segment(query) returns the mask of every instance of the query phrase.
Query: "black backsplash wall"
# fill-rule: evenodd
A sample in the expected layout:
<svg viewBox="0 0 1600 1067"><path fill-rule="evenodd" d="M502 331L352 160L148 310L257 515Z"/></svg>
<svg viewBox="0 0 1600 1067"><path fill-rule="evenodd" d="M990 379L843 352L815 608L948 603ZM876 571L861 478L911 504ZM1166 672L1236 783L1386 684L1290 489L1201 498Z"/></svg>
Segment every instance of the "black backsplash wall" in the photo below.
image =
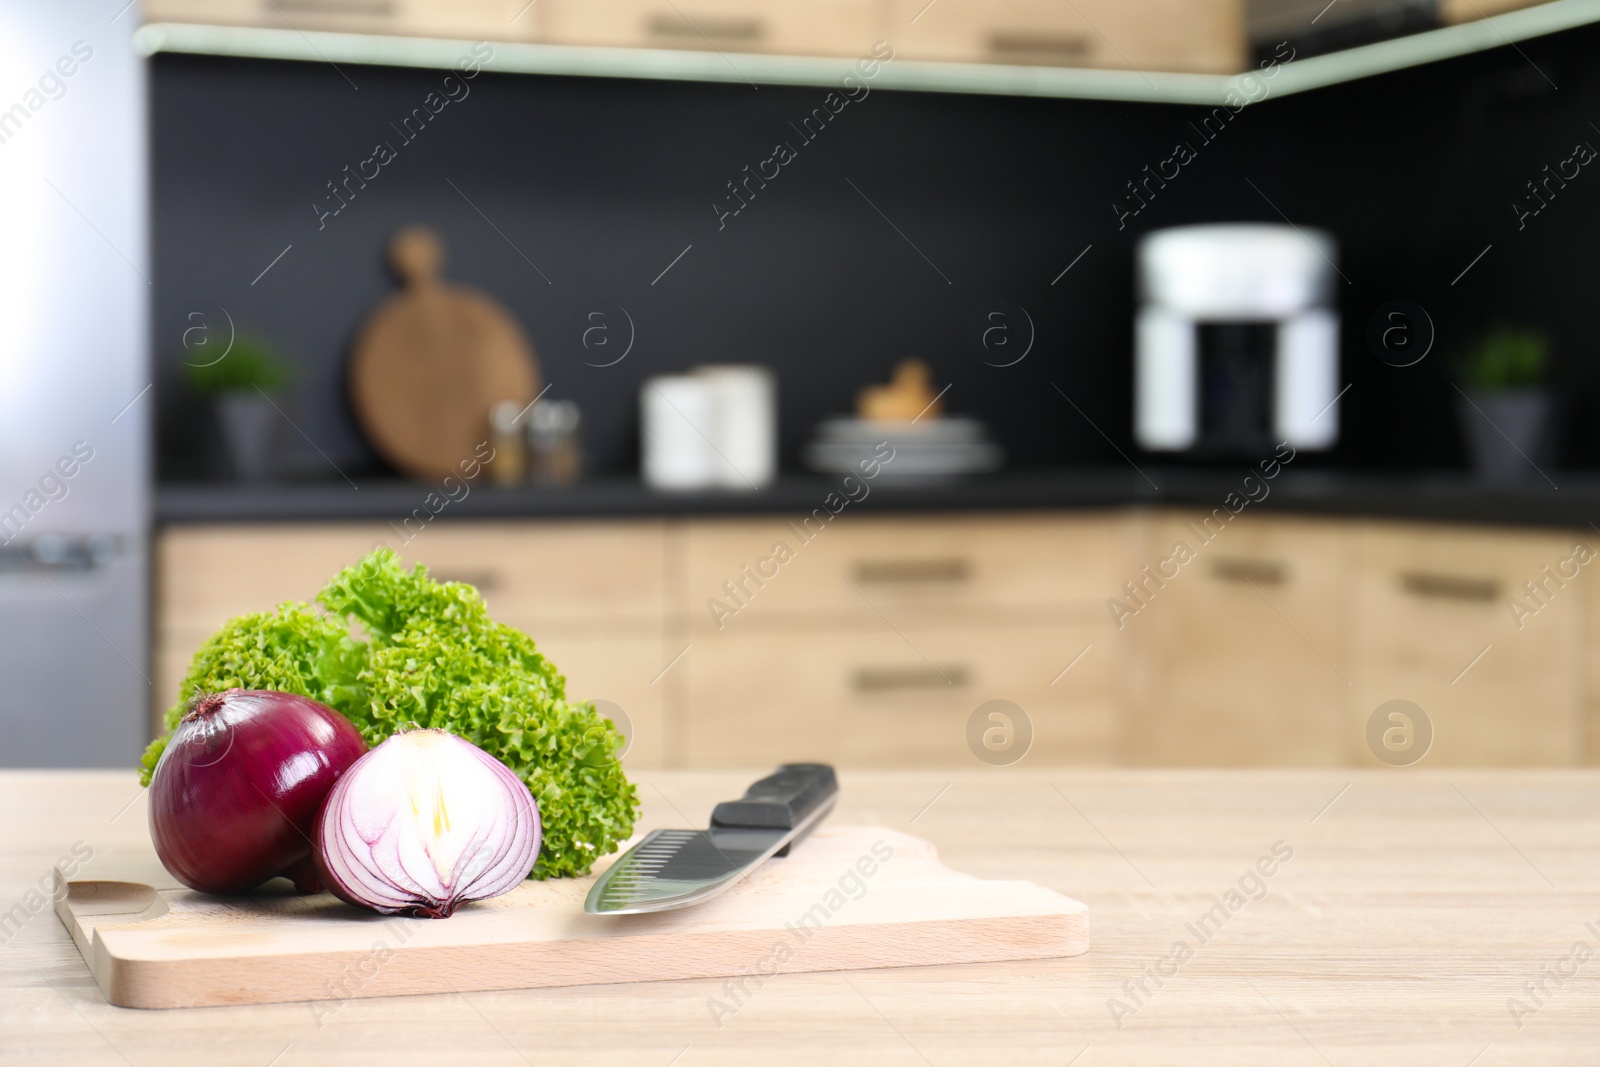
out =
<svg viewBox="0 0 1600 1067"><path fill-rule="evenodd" d="M1600 147L1599 30L1592 29L1247 107L1208 143L1194 129L1207 108L879 91L849 106L810 144L789 127L821 103L825 89L481 74L409 144L391 128L441 84L444 72L364 67L322 65L168 56L153 60L155 323L161 469L166 478L216 473L205 410L181 383L184 330L223 314L281 343L301 375L290 400L297 466L333 478L317 448L352 474L382 471L351 420L343 382L348 345L367 312L395 288L382 259L387 235L408 222L432 224L448 243L447 277L491 293L524 324L555 396L581 404L592 466L617 473L636 466L638 386L645 377L709 362L768 362L779 374L782 460L789 467L817 419L851 409L855 391L912 354L932 363L951 410L986 418L1018 466L1121 462L1100 431L1131 455L1133 241L1145 230L1197 221L1292 221L1333 231L1342 244L1345 395L1342 444L1328 462L1389 470L1460 465L1450 363L1480 331L1500 320L1544 327L1554 340L1556 382L1570 414L1563 458L1573 467L1600 463L1583 421L1594 413L1590 315L1600 170L1589 166L1519 232L1510 201L1581 140ZM1366 351L1363 328L1374 307L1400 297L1425 306L1439 331L1434 353L1413 368L1389 368ZM972 313L995 298L1024 306L1037 328L1034 349L1015 367L986 366L966 342ZM742 168L767 158L778 140L797 146L798 157L721 230L713 207ZM1121 230L1112 203L1183 139L1198 155ZM370 156L379 140L397 147L399 156L320 229L314 204L328 205L326 183ZM621 306L633 317L638 340L619 365L581 343L598 310L622 342ZM1489 244L1494 246L1457 284L1450 282Z"/></svg>

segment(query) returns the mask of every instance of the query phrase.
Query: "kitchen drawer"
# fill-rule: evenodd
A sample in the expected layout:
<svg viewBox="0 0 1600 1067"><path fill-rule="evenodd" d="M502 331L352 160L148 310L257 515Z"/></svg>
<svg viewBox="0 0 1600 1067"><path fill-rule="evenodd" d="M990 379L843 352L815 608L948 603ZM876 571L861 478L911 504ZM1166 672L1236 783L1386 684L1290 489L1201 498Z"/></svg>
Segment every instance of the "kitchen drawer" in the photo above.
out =
<svg viewBox="0 0 1600 1067"><path fill-rule="evenodd" d="M541 0L542 13L541 36L552 43L632 47L714 49L726 52L772 52L801 55L866 56L876 41L886 35L888 0L630 0Z"/></svg>
<svg viewBox="0 0 1600 1067"><path fill-rule="evenodd" d="M897 58L995 63L1124 68L1158 71L1236 73L1245 67L1244 0L1078 0L1074 3L1044 0L895 0L891 38L897 50Z"/></svg>
<svg viewBox="0 0 1600 1067"><path fill-rule="evenodd" d="M587 627L598 633L617 622L654 626L665 612L665 533L660 522L434 523L405 543L387 523L186 527L169 528L158 536L156 599L159 628L211 631L236 614L270 609L283 600L310 600L334 574L380 543L395 544L404 564L425 563L436 578L468 581L477 585L494 617L527 630L538 640L542 628L558 624L567 629Z"/></svg>
<svg viewBox="0 0 1600 1067"><path fill-rule="evenodd" d="M873 629L787 634L741 633L696 640L676 670L684 671L686 703L683 749L686 766L752 768L811 758L851 766L982 768L966 743L968 719L980 705L999 698L1021 706L1033 724L1034 738L1023 765L1110 765L1115 749L1109 626L978 629L909 627L901 635L881 625Z"/></svg>
<svg viewBox="0 0 1600 1067"><path fill-rule="evenodd" d="M536 31L539 3L517 17L528 0L142 0L142 17L145 22L213 23L374 34L409 34L492 40L530 37Z"/></svg>
<svg viewBox="0 0 1600 1067"><path fill-rule="evenodd" d="M1128 686L1131 703L1131 752L1136 765L1239 766L1336 765L1350 763L1360 738L1347 727L1355 671L1346 636L1346 597L1352 529L1336 521L1279 518L1244 510L1226 522L1205 512L1151 515L1143 539L1144 555L1138 577L1145 583L1139 601L1124 593L1119 599L1131 611L1120 619L1134 649ZM1187 563L1171 562L1180 543L1193 553ZM1156 574L1156 580L1143 577L1144 563Z"/></svg>
<svg viewBox="0 0 1600 1067"><path fill-rule="evenodd" d="M1579 540L1577 535L1423 525L1373 523L1361 528L1356 634L1359 682L1350 731L1358 737L1372 711L1391 699L1405 699L1421 707L1433 723L1434 741L1424 766L1561 765L1584 761L1583 646L1590 568L1575 561L1563 568ZM1528 596L1524 582L1544 583L1539 602ZM1515 599L1529 609L1518 618L1510 606ZM1362 747L1364 762L1377 763Z"/></svg>
<svg viewBox="0 0 1600 1067"><path fill-rule="evenodd" d="M664 687L653 683L671 656L664 653L661 636L638 637L578 638L554 635L542 640L535 638L540 650L565 675L568 698L579 701L607 701L620 707L631 725L630 744L623 761L631 768L663 768L669 749L669 725Z"/></svg>
<svg viewBox="0 0 1600 1067"><path fill-rule="evenodd" d="M1448 25L1471 21L1546 2L1546 0L1439 0L1439 17L1441 22Z"/></svg>
<svg viewBox="0 0 1600 1067"><path fill-rule="evenodd" d="M1106 616L1102 600L1123 578L1127 538L1135 520L1123 515L1017 516L972 518L852 516L846 510L825 527L783 518L690 521L685 531L685 577L680 607L695 629L716 631L775 622L824 619L881 625L885 615L896 625L945 619L1015 621L1021 616L1036 616L1038 621L1097 620ZM793 557L779 563L781 544Z"/></svg>

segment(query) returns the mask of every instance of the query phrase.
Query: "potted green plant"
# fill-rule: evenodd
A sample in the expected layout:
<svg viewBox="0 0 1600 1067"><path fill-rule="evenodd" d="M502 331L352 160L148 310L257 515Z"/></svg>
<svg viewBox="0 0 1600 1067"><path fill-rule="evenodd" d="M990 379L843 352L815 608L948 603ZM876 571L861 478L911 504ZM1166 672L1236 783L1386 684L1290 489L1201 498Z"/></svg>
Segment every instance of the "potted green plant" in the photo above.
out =
<svg viewBox="0 0 1600 1067"><path fill-rule="evenodd" d="M271 344L259 336L240 334L222 357L209 362L184 361L186 377L192 389L209 397L233 474L242 480L258 480L270 477L285 418L275 398L281 396L293 378L288 364Z"/></svg>
<svg viewBox="0 0 1600 1067"><path fill-rule="evenodd" d="M1490 480L1515 481L1537 476L1537 468L1546 462L1553 437L1551 430L1552 399L1545 385L1549 360L1548 342L1542 334L1531 330L1503 327L1490 332L1472 349L1460 367L1465 386L1458 407L1473 464L1479 475Z"/></svg>

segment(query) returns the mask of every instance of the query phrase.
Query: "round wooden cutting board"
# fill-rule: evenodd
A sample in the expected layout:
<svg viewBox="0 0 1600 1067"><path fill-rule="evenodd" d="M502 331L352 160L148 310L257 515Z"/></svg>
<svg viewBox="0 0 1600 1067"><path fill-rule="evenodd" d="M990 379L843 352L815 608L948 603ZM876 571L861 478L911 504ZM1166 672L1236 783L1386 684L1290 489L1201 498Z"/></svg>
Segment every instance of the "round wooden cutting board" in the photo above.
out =
<svg viewBox="0 0 1600 1067"><path fill-rule="evenodd" d="M512 316L484 295L440 282L439 275L445 252L437 235L425 227L409 227L396 234L389 245L390 262L405 286L376 309L356 337L349 369L351 402L364 435L385 460L408 476L430 480L461 473L461 463L473 459L489 435L489 411L496 402L509 399L526 406L537 396L539 372L532 349Z"/></svg>

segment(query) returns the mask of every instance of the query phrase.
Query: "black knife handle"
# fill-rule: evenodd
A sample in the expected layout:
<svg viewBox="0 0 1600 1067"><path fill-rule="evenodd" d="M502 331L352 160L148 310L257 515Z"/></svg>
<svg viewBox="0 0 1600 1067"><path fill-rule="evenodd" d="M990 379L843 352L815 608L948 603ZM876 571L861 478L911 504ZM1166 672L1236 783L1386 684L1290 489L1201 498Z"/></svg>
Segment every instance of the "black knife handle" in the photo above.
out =
<svg viewBox="0 0 1600 1067"><path fill-rule="evenodd" d="M719 803L712 812L711 826L717 828L765 829L794 829L819 809L832 803L838 792L837 780L833 767L825 764L782 764L775 773L752 784L740 800Z"/></svg>

